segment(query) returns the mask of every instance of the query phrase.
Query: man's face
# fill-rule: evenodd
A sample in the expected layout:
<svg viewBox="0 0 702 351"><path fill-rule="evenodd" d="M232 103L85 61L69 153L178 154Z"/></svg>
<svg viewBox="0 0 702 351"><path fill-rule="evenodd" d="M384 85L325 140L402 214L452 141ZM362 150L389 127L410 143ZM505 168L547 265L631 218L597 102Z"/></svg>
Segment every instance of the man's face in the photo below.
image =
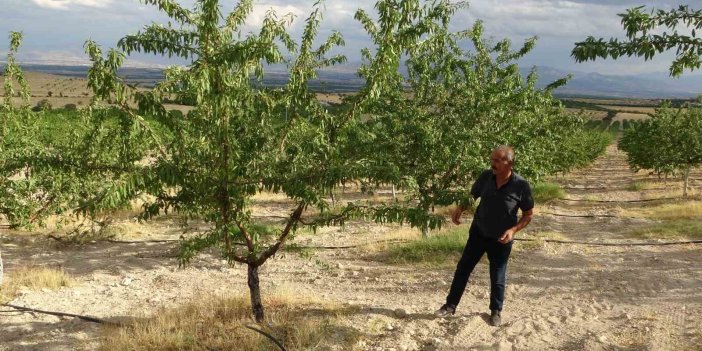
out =
<svg viewBox="0 0 702 351"><path fill-rule="evenodd" d="M496 150L491 153L490 159L491 161L491 168L493 173L497 175L503 175L508 173L511 169L512 163L507 159L505 150Z"/></svg>

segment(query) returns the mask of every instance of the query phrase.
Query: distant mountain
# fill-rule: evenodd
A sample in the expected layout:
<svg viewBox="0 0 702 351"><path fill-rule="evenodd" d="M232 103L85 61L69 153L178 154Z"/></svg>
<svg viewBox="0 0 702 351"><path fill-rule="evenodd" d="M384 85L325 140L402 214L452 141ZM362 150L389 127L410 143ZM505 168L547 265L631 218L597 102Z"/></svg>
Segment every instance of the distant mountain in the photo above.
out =
<svg viewBox="0 0 702 351"><path fill-rule="evenodd" d="M536 70L539 78L537 86L543 88L554 81L564 77L570 73L574 76L566 85L557 89L554 94L561 97L602 97L625 98L687 98L696 97L702 93L702 74L694 74L688 73L677 79L670 79L667 73L659 73L632 75L608 75L575 71L571 72L546 66L537 66ZM363 81L356 72L360 64L355 62L328 68L318 74L318 78L310 84L313 90L334 92L345 92L356 91L363 85ZM143 86L150 86L163 79L163 73L161 69L155 68L124 68L118 73L132 83L137 83ZM30 64L22 66L26 70L75 77L86 77L89 66L71 66ZM276 65L268 68L263 84L269 86L278 86L287 83L287 71L284 65ZM532 68L522 68L521 73L526 76Z"/></svg>
<svg viewBox="0 0 702 351"><path fill-rule="evenodd" d="M582 96L628 98L688 98L695 97L702 93L702 75L696 74L688 74L678 79L669 78L667 73L660 73L633 75L606 75L597 73L577 72L569 72L549 67L538 66L536 70L539 78L537 86L544 87L554 81L566 76L570 73L574 76L566 85L555 90L554 94L560 96ZM522 69L522 73L526 75L531 69Z"/></svg>

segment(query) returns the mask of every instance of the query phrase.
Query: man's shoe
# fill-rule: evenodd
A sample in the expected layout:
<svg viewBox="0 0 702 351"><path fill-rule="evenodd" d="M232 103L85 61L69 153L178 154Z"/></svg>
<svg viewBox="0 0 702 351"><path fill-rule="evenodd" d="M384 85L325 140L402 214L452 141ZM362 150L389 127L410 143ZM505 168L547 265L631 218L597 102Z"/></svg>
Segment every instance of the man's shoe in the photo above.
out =
<svg viewBox="0 0 702 351"><path fill-rule="evenodd" d="M444 304L441 308L436 311L435 314L438 317L445 317L456 314L455 313L455 311L456 307L449 304Z"/></svg>
<svg viewBox="0 0 702 351"><path fill-rule="evenodd" d="M491 313L490 319L491 325L496 326L500 326L501 324L501 312L498 310L492 310Z"/></svg>

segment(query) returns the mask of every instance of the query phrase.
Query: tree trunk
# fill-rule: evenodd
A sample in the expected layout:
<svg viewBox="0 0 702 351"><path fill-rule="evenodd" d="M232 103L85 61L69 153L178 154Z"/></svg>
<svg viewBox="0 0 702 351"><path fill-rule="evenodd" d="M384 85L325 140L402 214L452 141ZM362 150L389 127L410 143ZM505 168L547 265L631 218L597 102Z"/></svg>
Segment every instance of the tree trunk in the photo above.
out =
<svg viewBox="0 0 702 351"><path fill-rule="evenodd" d="M428 227L422 227L421 230L422 234L422 238L426 239L427 237L428 239L429 229Z"/></svg>
<svg viewBox="0 0 702 351"><path fill-rule="evenodd" d="M395 185L393 183L392 188L392 195L393 201L397 202L396 189Z"/></svg>
<svg viewBox="0 0 702 351"><path fill-rule="evenodd" d="M250 264L248 266L248 284L250 291L251 305L254 316L256 322L260 323L264 321L264 309L261 301L260 284L259 285L258 266Z"/></svg>
<svg viewBox="0 0 702 351"><path fill-rule="evenodd" d="M691 167L690 168L689 164L685 171L684 176L684 182L683 197L687 197L688 195L689 176Z"/></svg>

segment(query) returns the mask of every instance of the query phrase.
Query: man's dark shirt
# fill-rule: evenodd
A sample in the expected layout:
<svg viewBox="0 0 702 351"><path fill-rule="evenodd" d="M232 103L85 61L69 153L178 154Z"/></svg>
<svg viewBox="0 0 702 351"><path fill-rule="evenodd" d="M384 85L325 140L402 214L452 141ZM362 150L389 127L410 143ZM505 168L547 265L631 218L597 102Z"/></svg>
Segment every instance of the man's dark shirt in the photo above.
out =
<svg viewBox="0 0 702 351"><path fill-rule="evenodd" d="M483 236L496 239L502 236L506 230L516 225L518 221L517 215L518 209L525 211L531 210L534 206L534 201L529 183L523 178L513 171L508 181L501 187L497 190L496 177L490 168L482 173L473 185L471 189L471 193L477 200L478 196L481 200L474 216L474 222Z"/></svg>

